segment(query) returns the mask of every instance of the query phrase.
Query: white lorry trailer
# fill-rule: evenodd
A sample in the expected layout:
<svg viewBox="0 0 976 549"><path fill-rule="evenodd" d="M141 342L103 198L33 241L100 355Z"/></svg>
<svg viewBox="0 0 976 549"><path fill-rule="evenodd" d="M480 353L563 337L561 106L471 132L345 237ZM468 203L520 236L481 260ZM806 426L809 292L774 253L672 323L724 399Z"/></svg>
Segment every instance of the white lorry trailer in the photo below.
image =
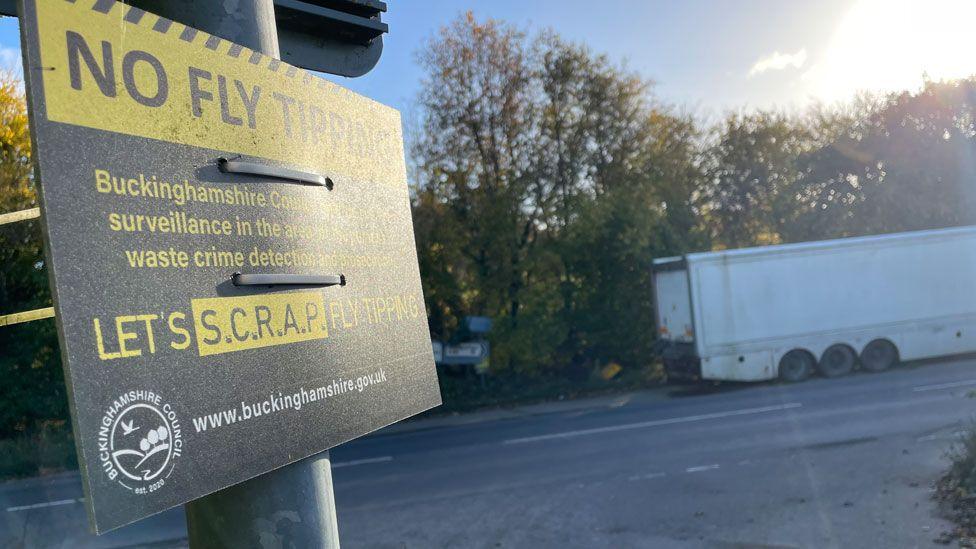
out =
<svg viewBox="0 0 976 549"><path fill-rule="evenodd" d="M658 336L668 377L714 380L757 381L778 378L797 382L816 372L829 377L844 375L858 367L871 372L883 371L902 361L976 351L976 226L692 254L653 260Z"/></svg>

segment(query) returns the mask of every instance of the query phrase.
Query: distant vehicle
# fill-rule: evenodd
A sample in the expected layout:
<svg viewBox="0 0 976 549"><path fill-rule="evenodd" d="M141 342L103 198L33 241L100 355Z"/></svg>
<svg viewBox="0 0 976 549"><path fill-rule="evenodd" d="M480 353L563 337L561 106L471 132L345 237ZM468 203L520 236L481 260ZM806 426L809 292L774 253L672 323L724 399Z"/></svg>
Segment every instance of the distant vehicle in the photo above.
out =
<svg viewBox="0 0 976 549"><path fill-rule="evenodd" d="M800 381L817 372L829 378L848 374L858 367L869 372L882 372L903 361L976 351L976 226L693 254L653 260L658 333L668 378L749 381L773 380Z"/></svg>

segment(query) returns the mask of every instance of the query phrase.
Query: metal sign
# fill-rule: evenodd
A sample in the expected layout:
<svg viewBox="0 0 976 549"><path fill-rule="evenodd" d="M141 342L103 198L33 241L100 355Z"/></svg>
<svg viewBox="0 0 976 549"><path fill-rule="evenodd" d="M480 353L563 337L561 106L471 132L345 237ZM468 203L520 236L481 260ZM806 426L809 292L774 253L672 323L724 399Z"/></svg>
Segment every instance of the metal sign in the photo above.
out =
<svg viewBox="0 0 976 549"><path fill-rule="evenodd" d="M480 363L486 359L489 355L489 344L486 340L477 342L465 342L454 345L447 345L443 347L443 354L442 359L437 362L449 365L457 364L462 365L475 365Z"/></svg>
<svg viewBox="0 0 976 549"><path fill-rule="evenodd" d="M441 363L443 360L443 356L444 346L442 342L438 341L432 341L432 347L433 355L435 363Z"/></svg>
<svg viewBox="0 0 976 549"><path fill-rule="evenodd" d="M490 332L492 327L492 322L491 318L482 316L464 316L464 322L469 332L473 334L485 334Z"/></svg>
<svg viewBox="0 0 976 549"><path fill-rule="evenodd" d="M49 266L87 504L96 530L103 532L307 457L440 403L413 236L398 112L261 54L125 4L107 0L25 0L22 13L23 50Z"/></svg>

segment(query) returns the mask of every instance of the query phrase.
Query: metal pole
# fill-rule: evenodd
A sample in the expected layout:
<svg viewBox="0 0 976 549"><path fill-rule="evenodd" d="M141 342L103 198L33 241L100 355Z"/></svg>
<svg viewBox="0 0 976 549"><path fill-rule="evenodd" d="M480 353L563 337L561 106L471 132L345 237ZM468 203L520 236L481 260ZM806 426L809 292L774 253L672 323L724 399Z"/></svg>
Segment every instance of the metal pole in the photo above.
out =
<svg viewBox="0 0 976 549"><path fill-rule="evenodd" d="M274 12L273 0L128 0L129 4L220 37L276 58L280 58L278 38Z"/></svg>
<svg viewBox="0 0 976 549"><path fill-rule="evenodd" d="M327 451L188 503L185 507L191 548L234 548L247 547L314 548L339 549L339 541L329 452ZM273 0L129 0L130 4L223 38L280 59Z"/></svg>
<svg viewBox="0 0 976 549"><path fill-rule="evenodd" d="M185 508L191 548L227 547L238 548L246 547L291 548L339 548L339 541L329 455L327 451L186 504Z"/></svg>

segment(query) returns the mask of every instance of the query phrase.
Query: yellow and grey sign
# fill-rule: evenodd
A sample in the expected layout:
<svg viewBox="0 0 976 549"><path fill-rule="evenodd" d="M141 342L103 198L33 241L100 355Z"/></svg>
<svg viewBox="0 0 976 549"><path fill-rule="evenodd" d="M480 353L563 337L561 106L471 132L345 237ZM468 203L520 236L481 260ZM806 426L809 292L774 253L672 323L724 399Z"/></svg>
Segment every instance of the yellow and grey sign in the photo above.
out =
<svg viewBox="0 0 976 549"><path fill-rule="evenodd" d="M297 164L305 163L310 148L316 151L314 168L337 170L355 179L404 184L403 167L376 159L401 157L403 140L398 112L290 65L222 39L119 2L87 0L37 2L40 62L63 60L55 70L42 70L48 120L194 146L225 150Z"/></svg>
<svg viewBox="0 0 976 549"><path fill-rule="evenodd" d="M413 236L399 112L274 59L206 33L113 0L25 0L22 25L28 93L48 260L87 504L97 531L109 530L316 453L440 403ZM239 273L257 275L250 280L342 280L341 286L237 285ZM242 171L225 170L228 161L253 168Z"/></svg>

